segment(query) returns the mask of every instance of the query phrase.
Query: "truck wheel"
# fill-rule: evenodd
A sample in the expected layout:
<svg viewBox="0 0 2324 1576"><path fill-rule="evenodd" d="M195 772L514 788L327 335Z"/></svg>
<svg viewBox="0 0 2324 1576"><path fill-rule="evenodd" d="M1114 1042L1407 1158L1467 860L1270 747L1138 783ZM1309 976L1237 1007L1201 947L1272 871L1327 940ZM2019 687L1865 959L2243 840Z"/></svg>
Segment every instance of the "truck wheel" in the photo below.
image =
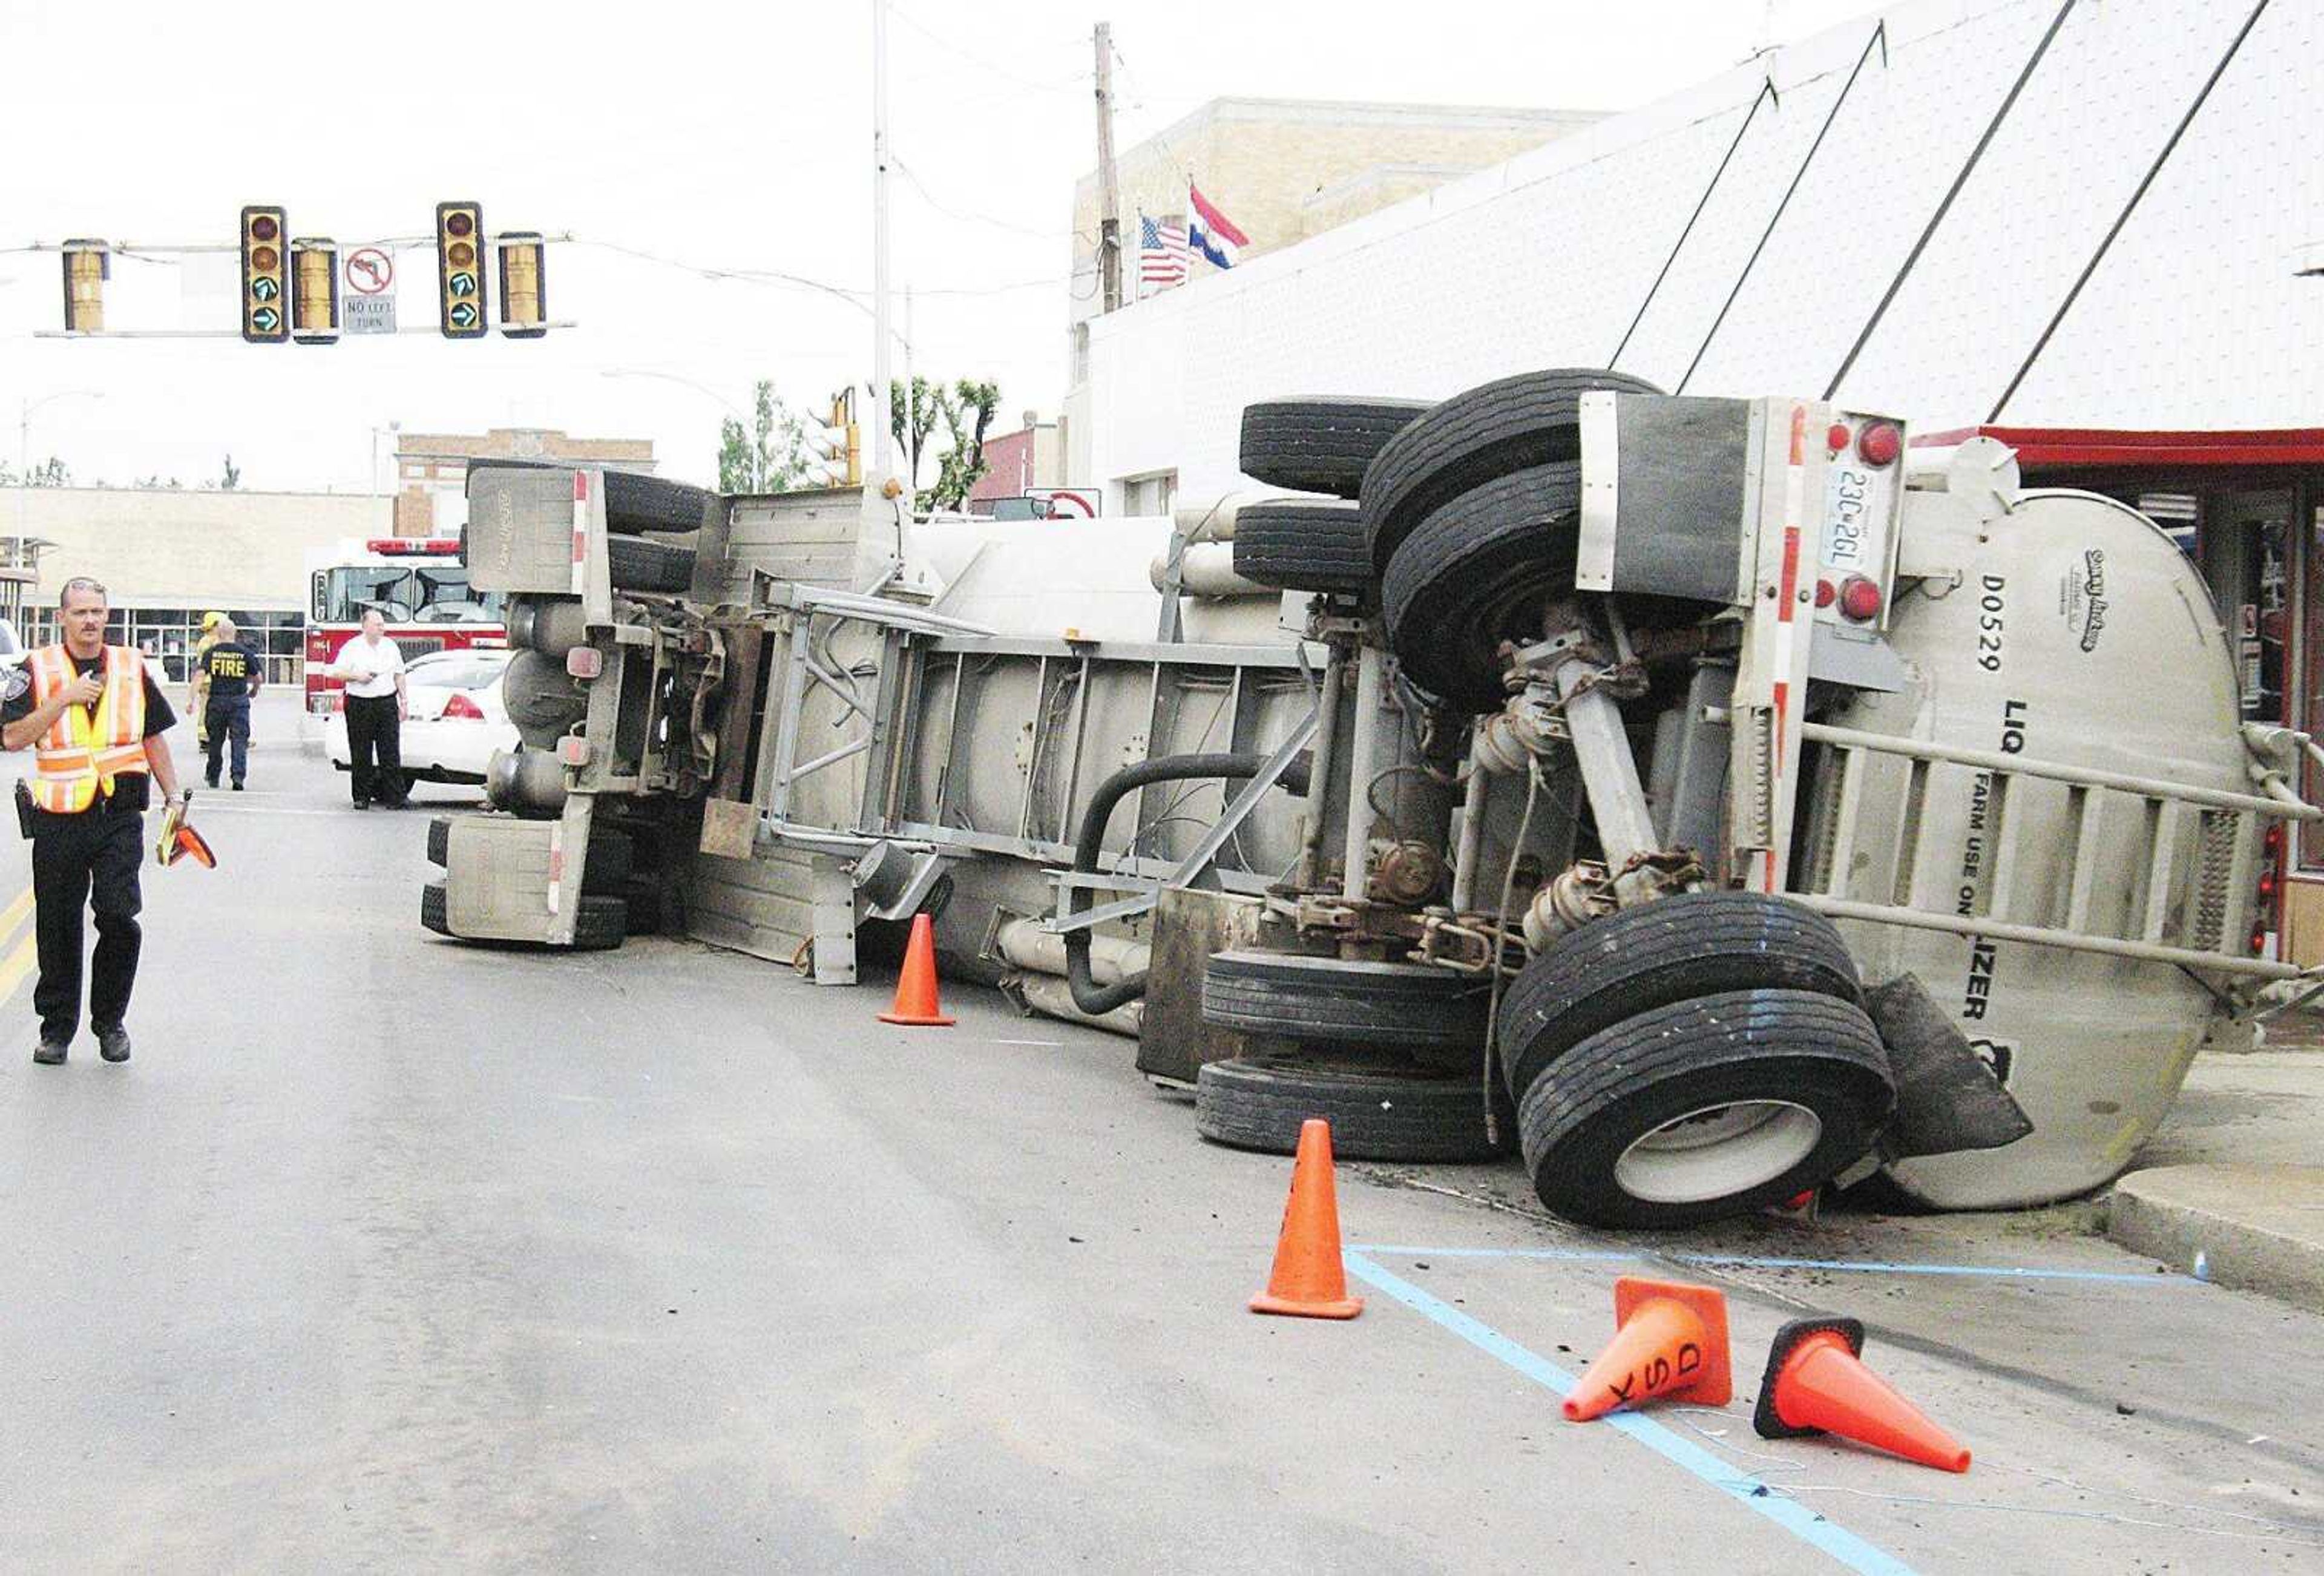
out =
<svg viewBox="0 0 2324 1576"><path fill-rule="evenodd" d="M620 896L583 896L571 948L576 951L613 950L621 946L628 933L628 902Z"/></svg>
<svg viewBox="0 0 2324 1576"><path fill-rule="evenodd" d="M1376 566L1385 573L1395 548L1432 512L1465 491L1519 469L1579 458L1578 403L1581 393L1592 390L1659 394L1659 388L1628 374L1595 369L1555 369L1504 378L1453 396L1422 414L1382 447L1366 472L1360 493Z"/></svg>
<svg viewBox="0 0 2324 1576"><path fill-rule="evenodd" d="M1297 591L1360 594L1372 586L1375 579L1360 511L1354 504L1275 500L1238 510L1231 553L1235 573L1261 585Z"/></svg>
<svg viewBox="0 0 2324 1576"><path fill-rule="evenodd" d="M1390 559L1381 594L1388 641L1407 677L1452 707L1477 713L1498 710L1505 698L1499 648L1505 641L1528 641L1541 637L1544 600L1553 590L1572 588L1578 540L1580 464L1563 462L1519 470L1464 491L1440 507L1400 542Z"/></svg>
<svg viewBox="0 0 2324 1576"><path fill-rule="evenodd" d="M1675 894L1600 918L1560 938L1526 963L1504 990L1497 1035L1508 1089L1520 1100L1543 1070L1583 1040L1650 1009L1717 993L1765 988L1809 992L1862 1006L1858 975L1844 942L1828 918L1781 898L1743 890Z"/></svg>
<svg viewBox="0 0 2324 1576"><path fill-rule="evenodd" d="M1466 1049L1472 1066L1485 1037L1488 985L1479 978L1423 964L1379 963L1260 952L1226 952L1213 955L1205 963L1201 1016L1213 1027L1317 1044Z"/></svg>
<svg viewBox="0 0 2324 1576"><path fill-rule="evenodd" d="M1463 1074L1428 1075L1388 1057L1315 1057L1271 1055L1207 1063L1197 1072L1196 1129L1202 1137L1230 1147L1286 1156L1296 1152L1301 1124L1313 1117L1330 1121L1335 1156L1347 1159L1405 1162L1450 1162L1489 1159L1508 1152L1515 1123L1503 1119L1499 1146L1486 1137L1484 1097L1477 1077Z"/></svg>
<svg viewBox="0 0 2324 1576"><path fill-rule="evenodd" d="M1718 993L1652 1009L1582 1041L1545 1068L1519 1102L1519 1131L1525 1161L1541 1201L1554 1213L1582 1224L1614 1228L1680 1227L1737 1215L1790 1199L1831 1179L1870 1148L1894 1104L1894 1084L1877 1031L1862 1008L1829 996L1797 991L1754 990Z"/></svg>
<svg viewBox="0 0 2324 1576"><path fill-rule="evenodd" d="M507 624L510 643L520 650L535 651L561 665L569 650L587 643L586 620L580 600L572 597L523 596L510 600Z"/></svg>
<svg viewBox="0 0 2324 1576"><path fill-rule="evenodd" d="M420 906L420 922L428 930L447 936L453 935L448 921L448 902L445 881L434 880L423 884Z"/></svg>
<svg viewBox="0 0 2324 1576"><path fill-rule="evenodd" d="M1255 402L1243 407L1239 462L1241 472L1267 484L1351 500L1357 498L1367 466L1387 442L1430 406L1427 401L1352 397L1317 396Z"/></svg>
<svg viewBox="0 0 2324 1576"><path fill-rule="evenodd" d="M538 750L549 750L587 714L587 692L565 669L561 662L536 650L518 650L507 664L502 683L503 706L524 744Z"/></svg>
<svg viewBox="0 0 2324 1576"><path fill-rule="evenodd" d="M448 815L431 817L428 826L426 852L429 862L438 866L448 866L448 841L454 818Z"/></svg>
<svg viewBox="0 0 2324 1576"><path fill-rule="evenodd" d="M608 536L607 540L609 582L614 589L668 594L684 593L692 584L696 556L695 549L635 537Z"/></svg>
<svg viewBox="0 0 2324 1576"><path fill-rule="evenodd" d="M664 478L616 470L603 471L606 522L611 532L691 531L704 525L706 508L718 503L720 494ZM554 461L495 459L471 461L468 472L492 468L575 470L573 465Z"/></svg>

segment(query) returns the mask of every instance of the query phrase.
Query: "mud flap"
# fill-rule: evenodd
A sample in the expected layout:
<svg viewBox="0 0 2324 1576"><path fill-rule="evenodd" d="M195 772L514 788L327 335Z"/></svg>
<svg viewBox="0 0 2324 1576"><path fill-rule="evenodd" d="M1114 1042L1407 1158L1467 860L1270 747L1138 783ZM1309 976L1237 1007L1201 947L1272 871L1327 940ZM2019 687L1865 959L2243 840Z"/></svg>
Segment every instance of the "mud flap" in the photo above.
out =
<svg viewBox="0 0 2324 1576"><path fill-rule="evenodd" d="M1909 972L1866 993L1866 1005L1888 1053L1897 1097L1895 1114L1877 1147L1881 1164L1923 1156L2003 1147L2033 1131L2034 1124L1915 976Z"/></svg>

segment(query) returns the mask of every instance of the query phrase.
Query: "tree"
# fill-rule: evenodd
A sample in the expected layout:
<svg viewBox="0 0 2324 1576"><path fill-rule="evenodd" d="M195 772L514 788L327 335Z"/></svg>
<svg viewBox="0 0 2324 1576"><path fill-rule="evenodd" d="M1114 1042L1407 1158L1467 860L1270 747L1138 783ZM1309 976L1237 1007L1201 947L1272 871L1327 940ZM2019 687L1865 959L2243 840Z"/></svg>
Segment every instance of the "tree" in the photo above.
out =
<svg viewBox="0 0 2324 1576"><path fill-rule="evenodd" d="M178 478L172 477L165 479L156 474L137 480L132 484L138 490L181 490L183 484Z"/></svg>
<svg viewBox="0 0 2324 1576"><path fill-rule="evenodd" d="M939 386L931 385L926 378L915 375L908 387L899 381L890 381L889 404L890 431L903 455L918 509L927 507L919 496L918 475L928 437L943 417L945 392ZM867 391L877 398L877 386L867 385Z"/></svg>
<svg viewBox="0 0 2324 1576"><path fill-rule="evenodd" d="M222 478L217 484L220 491L231 491L238 489L241 475L239 468L234 464L230 452L224 456Z"/></svg>
<svg viewBox="0 0 2324 1576"><path fill-rule="evenodd" d="M963 379L956 382L940 406L952 445L941 459L937 479L927 493L929 509L964 510L969 492L988 469L982 453L983 442L1000 400L997 383Z"/></svg>
<svg viewBox="0 0 2324 1576"><path fill-rule="evenodd" d="M62 488L70 485L69 467L60 458L52 456L40 465L32 466L20 477L4 463L0 463L0 485L38 488L48 487Z"/></svg>
<svg viewBox="0 0 2324 1576"><path fill-rule="evenodd" d="M722 422L718 462L719 491L728 493L778 493L788 491L808 477L814 466L803 422L773 391L771 382L761 380L755 385L753 428L747 431L742 422L730 417Z"/></svg>

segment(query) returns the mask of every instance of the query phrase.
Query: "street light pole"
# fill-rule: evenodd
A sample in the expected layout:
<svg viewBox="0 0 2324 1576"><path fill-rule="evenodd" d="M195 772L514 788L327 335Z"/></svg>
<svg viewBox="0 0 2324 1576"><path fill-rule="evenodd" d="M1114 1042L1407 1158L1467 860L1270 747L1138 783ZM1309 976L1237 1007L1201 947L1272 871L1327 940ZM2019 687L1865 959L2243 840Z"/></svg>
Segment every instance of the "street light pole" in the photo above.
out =
<svg viewBox="0 0 2324 1576"><path fill-rule="evenodd" d="M889 165L887 55L888 0L873 0L874 226L874 445L875 468L883 479L891 473L891 438L890 410L891 393L890 274Z"/></svg>

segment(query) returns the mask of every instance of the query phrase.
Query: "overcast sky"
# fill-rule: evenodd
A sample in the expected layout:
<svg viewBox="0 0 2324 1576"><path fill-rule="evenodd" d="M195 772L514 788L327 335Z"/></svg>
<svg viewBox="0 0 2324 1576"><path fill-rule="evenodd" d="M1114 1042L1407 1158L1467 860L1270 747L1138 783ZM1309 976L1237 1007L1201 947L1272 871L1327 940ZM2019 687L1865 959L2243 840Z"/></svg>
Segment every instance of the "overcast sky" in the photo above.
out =
<svg viewBox="0 0 2324 1576"><path fill-rule="evenodd" d="M57 341L31 336L61 326L58 259L0 250L0 419L14 428L31 401L30 455L62 456L78 481L214 480L230 450L248 488L365 490L375 428L465 431L515 424L654 439L666 475L712 480L722 400L743 406L760 376L798 404L870 374L870 317L845 300L800 285L711 279L694 270L769 270L852 291L872 283L871 14L868 4L501 5L422 0L251 10L205 0L7 0L1 5L0 248L88 235L134 245L232 241L243 203L283 205L292 235L329 235L345 245L429 233L437 199L480 199L489 228L572 233L549 256L549 315L579 324L537 342L352 339L329 347L252 346L236 340ZM1053 414L1064 390L1072 181L1093 164L1091 24L1113 22L1122 147L1220 95L1617 109L1642 104L1868 9L1866 0L1478 0L1441 11L1358 1L1329 6L1208 0L1138 8L1050 0L899 0L890 12L895 282L914 287L915 371L998 380L1004 430L1028 407ZM121 260L107 291L108 327L234 327L232 259ZM432 255L400 253L402 321L433 323Z"/></svg>

